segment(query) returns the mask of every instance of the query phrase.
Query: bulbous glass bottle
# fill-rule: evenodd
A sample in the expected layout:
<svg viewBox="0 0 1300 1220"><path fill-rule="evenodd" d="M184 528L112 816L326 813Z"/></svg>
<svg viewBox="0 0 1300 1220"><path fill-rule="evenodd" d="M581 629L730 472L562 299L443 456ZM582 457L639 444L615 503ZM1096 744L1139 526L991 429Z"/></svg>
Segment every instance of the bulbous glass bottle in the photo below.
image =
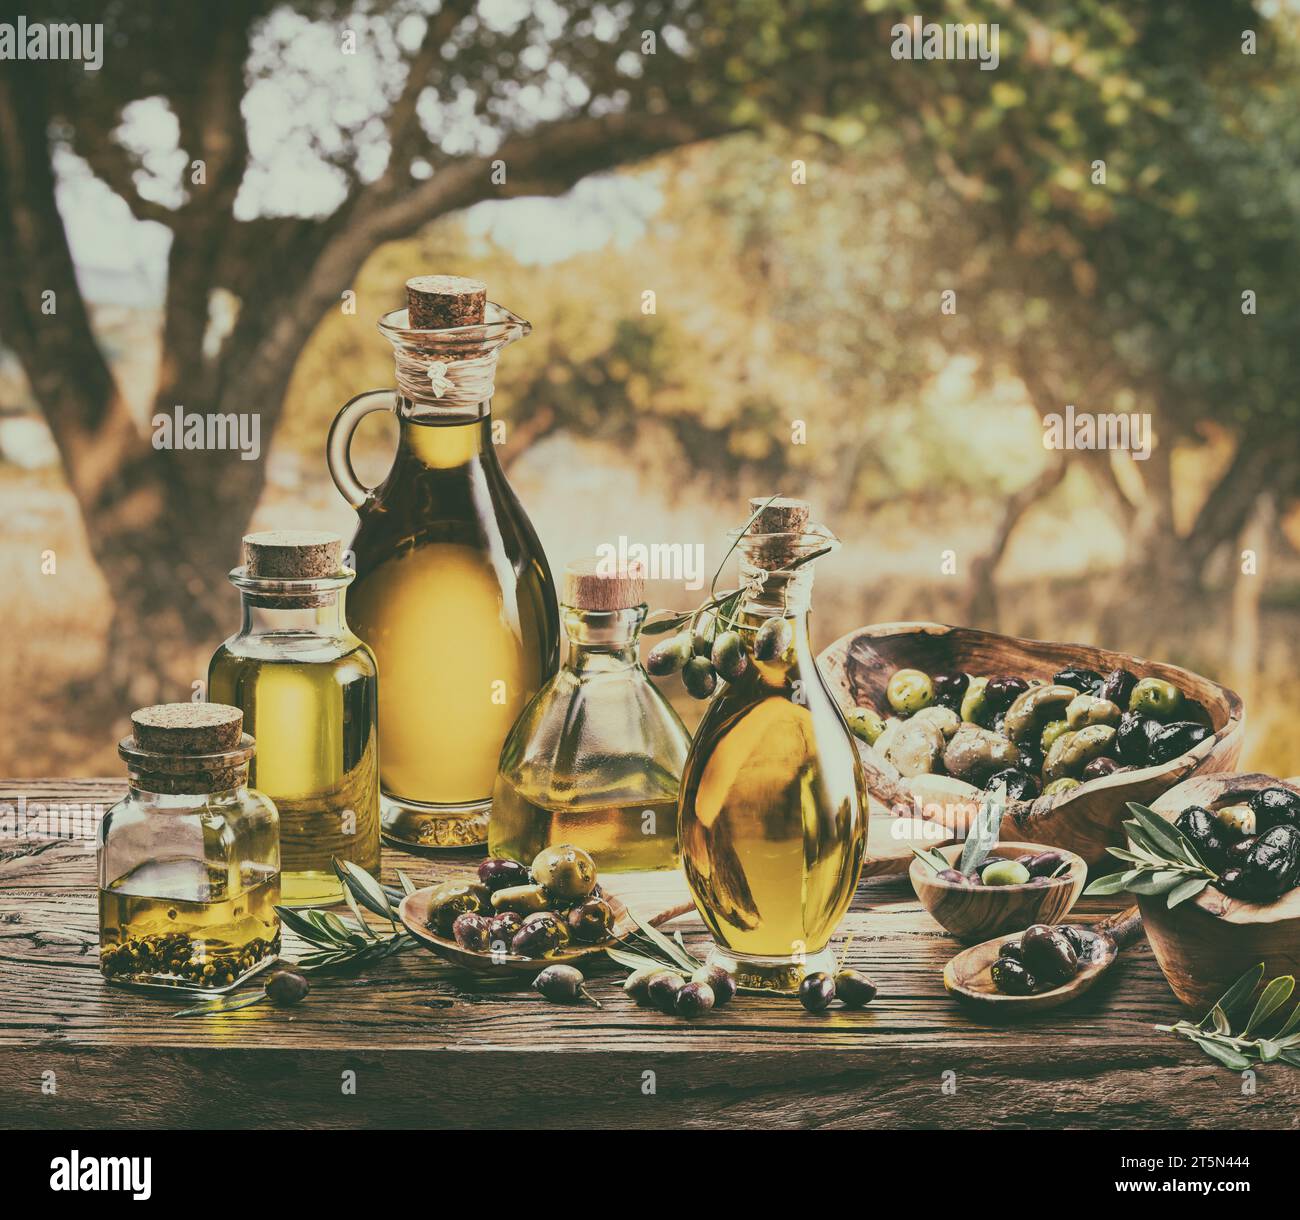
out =
<svg viewBox="0 0 1300 1220"><path fill-rule="evenodd" d="M678 867L677 796L690 738L680 718L650 681L638 658L639 632L648 612L640 576L600 577L593 562L568 566L561 615L569 643L567 662L530 703L507 738L501 756L489 828L489 853L529 863L545 847L562 843L578 846L591 853L601 872L668 869Z"/></svg>
<svg viewBox="0 0 1300 1220"><path fill-rule="evenodd" d="M742 986L792 991L807 972L835 969L828 943L851 900L861 872L866 843L868 803L861 763L843 715L817 669L808 626L814 559L838 544L824 528L806 525L806 507L793 528L770 528L789 519L776 513L792 501L762 511L738 542L743 593L733 623L746 643L749 664L742 676L717 690L697 730L683 779L679 809L683 867L693 898L716 943L710 961L733 972ZM753 655L757 631L777 616L786 619L788 646L769 660Z"/></svg>
<svg viewBox="0 0 1300 1220"><path fill-rule="evenodd" d="M415 847L468 847L485 843L492 790L502 743L520 712L558 665L559 627L554 586L543 550L496 457L490 411L495 363L501 349L530 332L529 323L489 301L478 324L412 327L406 309L381 318L379 329L395 347L397 392L373 391L345 405L331 430L328 449L331 474L360 519L350 548L356 573L348 610L353 628L375 653L379 665L380 771L384 833L392 842ZM389 476L374 490L361 486L352 470L347 445L361 417L377 409L396 413L401 421L398 448Z"/></svg>

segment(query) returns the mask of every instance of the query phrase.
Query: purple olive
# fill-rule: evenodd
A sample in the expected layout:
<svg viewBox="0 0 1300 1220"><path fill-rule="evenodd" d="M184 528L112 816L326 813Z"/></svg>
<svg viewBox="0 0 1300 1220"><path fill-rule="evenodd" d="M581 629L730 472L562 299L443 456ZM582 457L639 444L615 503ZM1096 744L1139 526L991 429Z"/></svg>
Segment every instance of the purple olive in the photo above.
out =
<svg viewBox="0 0 1300 1220"><path fill-rule="evenodd" d="M720 1007L728 1003L736 994L737 986L734 976L720 966L701 966L691 976L691 982L707 984L713 992L715 1006Z"/></svg>
<svg viewBox="0 0 1300 1220"><path fill-rule="evenodd" d="M457 916L452 925L452 933L457 945L464 949L475 952L483 952L489 949L491 941L491 930L492 920L476 913L467 912Z"/></svg>
<svg viewBox="0 0 1300 1220"><path fill-rule="evenodd" d="M814 972L805 976L799 986L798 995L800 1003L807 1011L815 1013L825 1011L836 997L836 988L834 978L825 972Z"/></svg>
<svg viewBox="0 0 1300 1220"><path fill-rule="evenodd" d="M480 862L477 869L480 882L493 892L501 889L530 884L531 879L528 868L517 861L501 858L488 858Z"/></svg>
<svg viewBox="0 0 1300 1220"><path fill-rule="evenodd" d="M715 1005L715 995L712 989L707 983L697 982L688 982L675 991L674 1010L679 1016L694 1017L708 1013Z"/></svg>

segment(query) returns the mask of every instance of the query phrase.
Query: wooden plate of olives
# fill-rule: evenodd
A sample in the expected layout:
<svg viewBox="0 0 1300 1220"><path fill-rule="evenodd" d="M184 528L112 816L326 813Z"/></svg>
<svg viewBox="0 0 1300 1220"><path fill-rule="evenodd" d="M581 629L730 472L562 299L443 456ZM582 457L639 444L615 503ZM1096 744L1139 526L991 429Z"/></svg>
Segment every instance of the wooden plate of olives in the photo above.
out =
<svg viewBox="0 0 1300 1220"><path fill-rule="evenodd" d="M945 989L975 1014L990 1020L1015 1019L1069 1003L1092 988L1115 962L1121 948L1141 934L1142 920L1136 908L1130 908L1090 925L1033 925L1014 937L999 936L966 949L951 958L943 972Z"/></svg>
<svg viewBox="0 0 1300 1220"><path fill-rule="evenodd" d="M1176 825L1226 885L1212 884L1171 910L1162 895L1137 896L1154 955L1172 990L1182 1003L1200 1012L1215 1002L1245 970L1263 961L1266 978L1300 974L1300 782L1255 773L1196 776L1162 795L1150 808ZM1276 839L1288 839L1283 853L1268 849Z"/></svg>
<svg viewBox="0 0 1300 1220"><path fill-rule="evenodd" d="M938 873L923 859L914 857L909 874L915 893L930 914L952 934L966 941L977 941L1036 924L1053 924L1062 920L1074 906L1086 883L1087 867L1079 855L1030 843L998 842L973 876L965 876L955 869L964 848L962 842L933 849L953 866L945 873Z"/></svg>
<svg viewBox="0 0 1300 1220"><path fill-rule="evenodd" d="M1242 700L1234 692L1186 669L1089 646L1041 641L928 622L873 624L849 633L820 654L819 662L856 733L874 813L942 819L957 836L991 783L1007 782L1009 798L1002 832L1008 840L1030 841L1074 852L1091 866L1107 860L1106 848L1124 846L1128 801L1147 804L1192 775L1230 771L1241 753L1244 719Z"/></svg>
<svg viewBox="0 0 1300 1220"><path fill-rule="evenodd" d="M636 923L624 902L599 884L594 859L580 848L563 845L543 849L529 867L511 860L489 858L481 861L476 874L409 893L398 906L398 915L409 934L454 964L481 973L535 973L547 965L575 963L600 952L635 929ZM656 926L695 909L693 901L670 903L644 920Z"/></svg>

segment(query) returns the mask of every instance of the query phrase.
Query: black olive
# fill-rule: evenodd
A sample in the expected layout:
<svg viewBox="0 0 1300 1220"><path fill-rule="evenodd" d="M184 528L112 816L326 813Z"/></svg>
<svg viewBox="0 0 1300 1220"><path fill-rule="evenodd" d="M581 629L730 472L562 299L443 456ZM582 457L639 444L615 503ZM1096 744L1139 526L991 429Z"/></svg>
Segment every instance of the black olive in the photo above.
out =
<svg viewBox="0 0 1300 1220"><path fill-rule="evenodd" d="M1091 760L1084 767L1080 774L1081 781L1085 782L1110 775L1119 770L1120 764L1113 758L1102 756Z"/></svg>
<svg viewBox="0 0 1300 1220"><path fill-rule="evenodd" d="M963 672L955 671L933 675L932 682L935 703L955 711L959 710L970 681L969 675Z"/></svg>
<svg viewBox="0 0 1300 1220"><path fill-rule="evenodd" d="M1257 828L1262 831L1271 829L1277 825L1290 825L1300 828L1300 794L1281 787L1271 787L1254 792L1249 799L1249 803L1256 815Z"/></svg>
<svg viewBox="0 0 1300 1220"><path fill-rule="evenodd" d="M711 1010L716 1002L714 991L706 982L688 982L675 992L674 1010L677 1014L688 1017L699 1016Z"/></svg>
<svg viewBox="0 0 1300 1220"><path fill-rule="evenodd" d="M1095 935L1086 929L1075 925L1059 925L1056 929L1071 945L1075 950L1078 961L1082 963L1089 959L1097 939Z"/></svg>
<svg viewBox="0 0 1300 1220"><path fill-rule="evenodd" d="M485 952L491 947L491 919L475 913L465 912L456 918L452 926L452 934L457 944L462 948L476 952Z"/></svg>
<svg viewBox="0 0 1300 1220"><path fill-rule="evenodd" d="M1028 995L1037 989L1037 980L1021 961L1008 957L999 957L992 965L990 969L991 978L998 992L1011 995Z"/></svg>
<svg viewBox="0 0 1300 1220"><path fill-rule="evenodd" d="M1201 807L1192 806L1184 810L1175 821L1175 825L1192 843L1206 864L1217 870L1224 862L1228 846L1221 823L1211 812Z"/></svg>
<svg viewBox="0 0 1300 1220"><path fill-rule="evenodd" d="M1122 715L1115 739L1117 756L1122 763L1132 766L1145 766L1149 764L1152 738L1164 727L1160 722L1136 712L1127 712Z"/></svg>
<svg viewBox="0 0 1300 1220"><path fill-rule="evenodd" d="M1021 946L1019 940L1008 940L1001 945L999 949L999 956L1017 961L1022 961L1022 955Z"/></svg>
<svg viewBox="0 0 1300 1220"><path fill-rule="evenodd" d="M674 1012L677 994L685 985L684 980L677 974L665 971L652 977L646 987L646 992L648 1003L665 1013Z"/></svg>
<svg viewBox="0 0 1300 1220"><path fill-rule="evenodd" d="M529 957L542 957L558 948L564 938L564 934L558 921L554 915L548 912L540 912L541 918L530 916L511 939L511 953Z"/></svg>
<svg viewBox="0 0 1300 1220"><path fill-rule="evenodd" d="M1221 873L1217 887L1224 893L1231 896L1245 898L1253 897L1247 891L1242 881L1243 869L1239 866L1232 866L1227 868Z"/></svg>
<svg viewBox="0 0 1300 1220"><path fill-rule="evenodd" d="M1204 725L1189 721L1178 721L1163 725L1150 737L1149 764L1156 765L1168 762L1186 753L1198 744L1212 736L1212 731Z"/></svg>
<svg viewBox="0 0 1300 1220"><path fill-rule="evenodd" d="M1240 868L1239 884L1245 893L1261 901L1272 901L1294 887L1300 862L1300 831L1289 825L1281 825L1257 836Z"/></svg>
<svg viewBox="0 0 1300 1220"><path fill-rule="evenodd" d="M836 988L834 978L829 974L820 971L808 974L801 981L798 992L799 1002L809 1012L823 1012L836 997Z"/></svg>
<svg viewBox="0 0 1300 1220"><path fill-rule="evenodd" d="M1071 666L1058 671L1053 678L1053 684L1069 686L1083 693L1096 694L1100 691L1104 681L1102 675L1098 671L1088 668Z"/></svg>
<svg viewBox="0 0 1300 1220"><path fill-rule="evenodd" d="M1077 972L1077 954L1069 939L1055 929L1046 925L1039 924L1027 929L1022 938L1022 956L1025 966L1040 982L1053 986L1059 985L1074 977Z"/></svg>
<svg viewBox="0 0 1300 1220"><path fill-rule="evenodd" d="M1240 839L1228 846L1224 858L1227 865L1239 867L1245 862L1247 856L1254 845L1257 836L1248 836Z"/></svg>
<svg viewBox="0 0 1300 1220"><path fill-rule="evenodd" d="M1138 679L1131 671L1118 667L1107 674L1100 688L1099 697L1108 700L1121 708L1127 708L1132 691Z"/></svg>
<svg viewBox="0 0 1300 1220"><path fill-rule="evenodd" d="M715 1006L719 1007L728 1003L736 994L737 986L734 976L720 966L701 966L691 976L691 982L708 984L713 993Z"/></svg>
<svg viewBox="0 0 1300 1220"><path fill-rule="evenodd" d="M1005 783L1007 798L1011 800L1033 800L1041 793L1041 783L1037 777L1026 770L1018 768L1008 768L993 774L984 786L984 791L989 792L1000 783Z"/></svg>
<svg viewBox="0 0 1300 1220"><path fill-rule="evenodd" d="M586 944L592 944L607 939L612 932L614 921L613 909L604 900L596 898L584 901L570 910L566 921L573 939Z"/></svg>
<svg viewBox="0 0 1300 1220"><path fill-rule="evenodd" d="M532 986L545 998L555 1003L571 1003L579 999L585 999L598 1007L602 1006L586 991L584 975L574 967L562 964L556 964L546 968L537 975Z"/></svg>
<svg viewBox="0 0 1300 1220"><path fill-rule="evenodd" d="M277 1007L286 1007L295 1005L305 998L310 990L310 985L306 977L296 971L279 970L268 980L265 989L268 997Z"/></svg>
<svg viewBox="0 0 1300 1220"><path fill-rule="evenodd" d="M961 886L969 886L977 883L973 878L954 868L948 868L936 874L936 879Z"/></svg>
<svg viewBox="0 0 1300 1220"><path fill-rule="evenodd" d="M1067 858L1062 852L1054 850L1048 850L1026 857L1022 857L1020 861L1030 873L1031 877L1039 877L1050 878L1060 867L1066 863Z"/></svg>
<svg viewBox="0 0 1300 1220"><path fill-rule="evenodd" d="M500 952L508 952L512 939L522 926L523 922L522 916L516 912L504 912L491 917L489 924L489 944L494 950L499 943L502 947Z"/></svg>
<svg viewBox="0 0 1300 1220"><path fill-rule="evenodd" d="M872 1002L878 994L878 988L868 977L853 969L843 969L835 974L833 981L836 995L842 1002L846 1008L858 1009Z"/></svg>
<svg viewBox="0 0 1300 1220"><path fill-rule="evenodd" d="M1023 678L1011 676L1002 676L990 679L985 688L984 695L986 714L993 715L1005 711L1017 697L1029 688L1028 682Z"/></svg>
<svg viewBox="0 0 1300 1220"><path fill-rule="evenodd" d="M528 868L519 862L510 859L488 858L478 864L478 875L480 882L492 892L506 888L527 885L531 880Z"/></svg>

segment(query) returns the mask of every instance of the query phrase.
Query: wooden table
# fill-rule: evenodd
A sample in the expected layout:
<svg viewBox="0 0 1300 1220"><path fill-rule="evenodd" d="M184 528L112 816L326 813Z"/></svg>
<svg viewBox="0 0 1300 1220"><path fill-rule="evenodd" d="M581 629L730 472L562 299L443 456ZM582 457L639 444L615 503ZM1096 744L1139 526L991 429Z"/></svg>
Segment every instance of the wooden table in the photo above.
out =
<svg viewBox="0 0 1300 1220"><path fill-rule="evenodd" d="M618 988L623 972L601 969L592 985L604 1008L553 1006L529 990L483 989L421 949L392 957L362 977L318 980L302 1006L283 1010L264 1004L218 1016L174 1020L183 1001L108 987L98 973L93 841L36 837L28 831L41 806L58 810L72 832L82 834L125 790L119 781L0 781L0 810L9 824L0 837L0 1125L7 1127L603 1127L1230 1128L1293 1127L1300 1112L1300 1072L1277 1066L1260 1071L1253 1096L1239 1077L1153 1025L1181 1015L1144 942L1126 951L1112 977L1071 1007L1005 1029L974 1024L945 995L939 973L958 945L919 908L905 879L864 880L837 939L852 935L847 961L874 977L881 995L866 1011L813 1016L788 999L745 997L692 1023L634 1006ZM384 880L400 866L421 885L467 869L466 859L429 861L385 850ZM703 926L693 916L674 923L697 952L706 941ZM1113 901L1084 900L1077 912L1091 917L1114 909ZM286 956L301 948L290 936Z"/></svg>

